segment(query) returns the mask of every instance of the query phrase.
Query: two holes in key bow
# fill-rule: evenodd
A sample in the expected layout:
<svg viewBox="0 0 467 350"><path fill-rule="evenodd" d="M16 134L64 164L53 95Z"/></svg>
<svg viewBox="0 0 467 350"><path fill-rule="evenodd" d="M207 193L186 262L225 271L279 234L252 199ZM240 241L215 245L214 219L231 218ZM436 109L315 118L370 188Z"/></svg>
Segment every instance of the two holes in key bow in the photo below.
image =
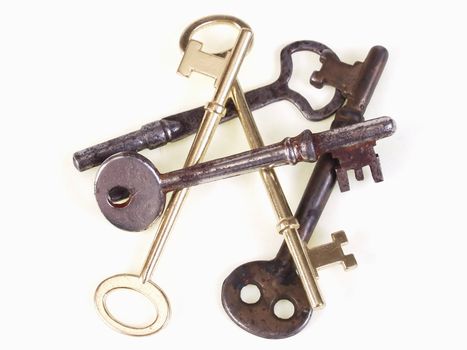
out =
<svg viewBox="0 0 467 350"><path fill-rule="evenodd" d="M295 311L294 304L290 300L286 299L278 299L274 304L273 311L275 316L281 319L285 320L290 319L294 315ZM261 296L261 292L258 286L254 284L247 284L241 289L240 294L240 298L244 303L249 304L256 304L260 300Z"/></svg>

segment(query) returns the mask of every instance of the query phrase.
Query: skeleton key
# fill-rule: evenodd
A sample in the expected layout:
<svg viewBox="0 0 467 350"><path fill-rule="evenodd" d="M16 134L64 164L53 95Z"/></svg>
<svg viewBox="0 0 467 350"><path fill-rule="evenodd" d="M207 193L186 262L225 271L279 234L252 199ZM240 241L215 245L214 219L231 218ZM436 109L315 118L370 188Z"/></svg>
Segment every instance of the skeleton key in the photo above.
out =
<svg viewBox="0 0 467 350"><path fill-rule="evenodd" d="M254 261L246 263L233 270L225 280L222 289L222 303L226 312L235 323L248 332L266 338L283 338L292 336L304 328L311 316L312 312L285 242L274 259L267 261ZM304 242L308 242L324 209L336 182L336 169L338 162L329 154L325 154L318 160L295 214L300 225L299 232ZM387 51L383 48L377 47L377 54L380 58L373 61L373 67L369 66L367 76L361 75L362 82L358 84L366 91L365 108L368 103L374 89L383 70L387 57ZM286 320L278 318L274 313L274 307L278 301L284 299L293 303L294 314ZM248 304L243 301L240 296L242 288L250 284L256 285L260 291L260 298L255 304ZM347 125L363 120L363 107L359 117L349 118L344 106L337 112L332 127ZM368 84L366 89L364 81Z"/></svg>
<svg viewBox="0 0 467 350"><path fill-rule="evenodd" d="M140 151L146 148L151 149L160 147L169 142L177 141L194 133L199 127L203 113L203 106L194 109L176 114L144 125L141 129L77 152L73 156L74 165L80 172L99 165L106 159L112 155L124 151ZM275 102L283 100L287 100L299 109L305 118L314 121L322 120L334 114L345 100L337 88L334 95L329 103L319 110L314 110L306 99L296 91L290 89L288 85L293 69L292 54L302 51L310 51L320 55L332 52L326 45L313 41L296 41L283 48L280 55L280 74L277 80L270 84L245 93L247 103L251 110L256 110ZM221 119L221 123L232 119L237 116L236 110L230 100L227 104L227 114ZM211 66L204 71L210 75L214 75Z"/></svg>
<svg viewBox="0 0 467 350"><path fill-rule="evenodd" d="M165 202L165 193L172 191L179 191L185 188L251 172L259 169L298 163L302 161L313 162L317 160L319 156L341 148L377 140L391 135L395 130L395 125L392 119L387 117L382 117L349 126L314 134L307 130L296 136L271 145L194 165L164 174L159 173L153 164L147 158L137 153L131 152L125 152L114 155L103 163L97 175L95 185L95 194L99 207L106 218L117 227L130 231L140 231L145 229L162 213Z"/></svg>
<svg viewBox="0 0 467 350"><path fill-rule="evenodd" d="M363 114L378 82L387 60L387 50L380 46L376 46L371 49L363 63L357 62L351 65L341 62L333 52L323 52L320 58L323 64L320 70L313 73L310 80L311 84L319 88L326 84L330 85L341 91L347 100L345 106L338 111L334 125L337 127L351 121L363 121ZM356 179L360 181L364 179L362 168L368 164L375 182L383 181L383 176L379 159L373 148L374 144L370 142L367 144L340 150L331 155L339 161L339 165L336 169L338 183L342 192L350 189L347 171L354 170Z"/></svg>
<svg viewBox="0 0 467 350"><path fill-rule="evenodd" d="M95 302L99 312L108 325L121 332L131 335L147 335L158 331L166 324L170 311L168 299L159 287L150 280L154 268L161 254L166 241L187 193L187 187L174 192L161 220L153 242L144 265L139 275L129 274L115 275L103 281L97 288L95 294ZM233 17L223 16L211 16L197 21L187 28L182 36L181 42L189 42L195 31L204 26L221 23L225 23L235 26L239 31L236 43L227 58L220 62L217 57L213 60L211 55L195 52L199 46L187 45L188 49L185 53L181 65L181 69L184 73L187 66L192 70L196 70L197 62L192 59L193 54L213 64L222 65L221 76L217 77L217 88L213 100L206 105L204 115L185 163L186 167L196 164L202 159L211 140L215 130L226 110L225 104L229 95L232 84L235 79L241 64L251 44L253 35L250 28L241 21ZM140 293L148 298L158 311L154 320L150 323L141 327L125 324L114 317L107 308L106 297L109 292L118 288L130 289Z"/></svg>

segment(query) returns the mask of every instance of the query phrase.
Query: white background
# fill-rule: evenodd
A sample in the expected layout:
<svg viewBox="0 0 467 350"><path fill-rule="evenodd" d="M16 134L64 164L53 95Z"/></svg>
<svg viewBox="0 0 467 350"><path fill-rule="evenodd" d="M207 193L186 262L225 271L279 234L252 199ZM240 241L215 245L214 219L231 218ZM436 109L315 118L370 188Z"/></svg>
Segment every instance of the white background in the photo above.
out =
<svg viewBox="0 0 467 350"><path fill-rule="evenodd" d="M81 1L1 1L0 11L1 214L0 257L0 348L76 348L149 349L185 346L271 349L309 347L316 349L391 349L395 347L466 348L465 219L465 87L467 62L465 12L460 2L407 2L400 6L391 1L288 1L284 2L198 1ZM279 51L291 41L306 39L321 41L332 48L345 63L364 59L371 46L381 44L389 50L389 61L366 113L366 119L387 115L398 121L397 134L377 144L386 181L375 185L366 170L366 182L351 181L351 192L341 194L335 189L309 245L328 242L330 233L344 228L350 241L345 251L355 253L360 267L345 273L339 266L321 272L320 285L327 303L326 309L315 313L306 328L293 338L273 341L255 337L237 327L224 312L220 300L221 281L238 265L251 260L272 258L282 242L275 230L275 218L257 173L193 188L152 278L169 295L173 314L166 328L153 336L138 338L118 334L104 324L93 307L93 293L100 280L117 273L138 272L152 240L155 227L140 235L117 230L101 216L93 196L95 169L79 174L70 160L74 151L136 129L147 122L205 103L213 94L212 80L195 74L189 80L175 73L182 55L177 44L183 29L195 19L215 13L233 14L249 23L255 32L255 45L242 66L240 80L246 90L272 82L279 74ZM267 144L299 133L302 129L325 130L331 122L309 123L288 102L280 102L254 113ZM307 83L310 75L320 64L312 54L294 55L295 71L291 85L306 95L315 106L325 103L332 91L312 89ZM210 159L248 149L238 120L220 127L206 158ZM302 164L277 170L291 206L295 211L314 164ZM157 150L144 152L163 173L181 167L193 138L189 138ZM205 38L211 42L224 38L213 33Z"/></svg>

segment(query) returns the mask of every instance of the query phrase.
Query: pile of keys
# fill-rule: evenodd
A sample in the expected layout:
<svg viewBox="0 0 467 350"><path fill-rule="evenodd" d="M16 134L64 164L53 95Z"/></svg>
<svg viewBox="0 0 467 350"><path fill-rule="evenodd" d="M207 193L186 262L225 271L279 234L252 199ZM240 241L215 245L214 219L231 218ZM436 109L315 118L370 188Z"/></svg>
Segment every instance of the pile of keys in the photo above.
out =
<svg viewBox="0 0 467 350"><path fill-rule="evenodd" d="M309 249L307 244L336 182L342 192L350 190L347 171L353 170L357 180L363 180L362 167L369 166L375 183L383 180L379 159L374 150L376 140L393 135L396 124L390 117L383 117L365 121L363 115L375 89L388 57L387 49L377 46L372 48L363 62L356 62L352 65L341 62L334 52L323 44L312 41L295 41L280 51L281 71L279 78L272 84L244 93L237 79L242 62L251 47L253 36L250 26L238 19L230 16L210 16L196 21L185 30L179 42L184 54L177 72L189 77L193 71L204 74L216 80L214 98L203 107L180 113L145 125L139 130L75 153L73 158L76 168L81 171L100 165L95 182L95 195L99 208L107 220L120 229L131 231L144 231L159 218L156 234L146 260L139 274L121 274L106 279L96 288L95 301L98 311L106 322L115 329L128 335L147 335L159 331L167 322L170 312L168 299L161 289L151 281L151 276L179 212L191 186L255 171L260 173L278 218L277 231L283 235L285 241L274 259L267 261L254 261L239 266L225 279L222 289L222 304L229 317L238 325L250 333L267 338L286 338L299 332L309 320L313 310L325 305L317 284L318 270L333 263L341 263L346 270L357 265L354 256L344 254L340 246L348 241L343 230L332 234L332 242ZM335 115L331 130L317 133L306 130L294 137L287 137L282 141L265 147L251 111L281 100L287 100L296 106L307 120L316 121ZM305 98L287 86L292 73L292 54L301 51L310 51L319 55L323 67L311 75L310 83L317 88L327 85L335 87L335 94L327 106L315 111ZM158 310L155 319L143 326L128 325L115 318L106 307L106 297L110 291L122 288L137 291L149 299ZM251 150L206 162L201 162L218 125L237 116L240 120ZM295 215L291 211L273 167L302 162L317 162ZM146 158L137 152L147 148L153 149L183 138L196 132L183 169L162 173ZM230 50L215 54L205 53L202 43L191 37L204 26L230 24L238 30L236 42ZM283 299L290 301L294 308L294 314L285 319L275 315L274 308L277 302ZM260 299L250 304L241 299L242 288L249 285L255 285L260 291ZM165 204L167 192L172 192L169 202Z"/></svg>

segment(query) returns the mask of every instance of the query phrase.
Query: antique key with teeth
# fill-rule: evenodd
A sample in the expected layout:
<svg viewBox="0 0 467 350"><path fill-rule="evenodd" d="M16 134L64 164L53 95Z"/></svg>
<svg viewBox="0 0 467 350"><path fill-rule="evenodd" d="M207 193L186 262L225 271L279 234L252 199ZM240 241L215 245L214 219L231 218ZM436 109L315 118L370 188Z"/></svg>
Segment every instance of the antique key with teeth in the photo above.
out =
<svg viewBox="0 0 467 350"><path fill-rule="evenodd" d="M291 336L297 333L306 325L310 318L313 310L310 306L286 245L283 243L275 258L268 261L254 261L246 263L234 269L224 281L222 289L222 303L226 312L233 321L242 328L251 333L266 338L283 338ZM336 169L343 166L330 154L325 154L318 160L295 214L300 225L299 229L300 235L304 242L308 242L329 198L336 181ZM358 76L359 81L354 81L350 91L348 83L341 86L345 91L347 98L352 100L338 110L331 128L354 124L363 120L363 114L381 75L387 59L387 51L381 47L376 47L371 49L363 64L366 68ZM280 319L274 313L274 307L279 300L289 300L293 304L294 310L293 315L287 319ZM241 289L251 284L257 286L260 291L260 299L251 305L241 299ZM357 145L347 148L355 152L364 153L369 142L362 145ZM339 255L331 254L332 260L339 259ZM344 82L345 77L335 76L336 81L341 78ZM341 190L346 190L349 186L342 186ZM360 101L361 105L357 107L356 101ZM331 153L336 155L339 151ZM326 250L322 249L323 255Z"/></svg>
<svg viewBox="0 0 467 350"><path fill-rule="evenodd" d="M346 100L345 106L337 111L336 119L333 124L336 128L351 122L357 122L363 120L363 115L374 91L374 87L379 79L387 60L387 50L380 46L375 46L369 52L364 62L357 62L352 65L341 62L332 51L324 51L320 58L323 64L320 70L314 72L309 82L319 89L325 84L332 86L341 91ZM334 152L331 155L339 161L339 165L336 169L338 183L342 192L350 189L347 171L354 170L356 179L360 181L364 179L362 168L369 165L375 183L383 181L383 176L378 155L374 151L374 143L370 142L364 145L359 145L358 148L351 147Z"/></svg>
<svg viewBox="0 0 467 350"><path fill-rule="evenodd" d="M73 156L73 163L80 172L99 165L106 159L114 154L124 151L140 151L144 149L155 149L168 143L176 141L195 133L199 127L203 113L203 106L186 111L146 124L139 130L82 150L77 152ZM280 76L272 83L245 93L246 100L250 110L256 110L275 102L283 100L291 102L303 115L307 119L313 121L322 120L332 115L344 103L344 98L337 88L330 103L317 110L313 109L305 97L288 87L288 83L292 75L293 67L292 54L301 51L310 51L321 55L325 52L329 55L331 51L327 46L315 41L304 40L294 42L283 48L280 55ZM228 101L226 115L221 119L221 123L229 121L238 115L232 101Z"/></svg>
<svg viewBox="0 0 467 350"><path fill-rule="evenodd" d="M188 155L185 163L186 167L196 164L202 159L213 136L214 132L226 110L225 104L242 62L252 42L253 35L249 26L234 17L222 16L211 16L200 20L189 26L182 35L181 42L186 43L181 49L186 49L179 68L182 73L188 73L194 70L212 69L215 65L217 74L216 79L216 89L213 100L206 105L203 118ZM154 268L187 194L187 187L174 192L161 220L153 242L143 267L139 275L129 274L116 275L105 280L97 288L95 294L95 301L98 311L106 322L118 331L131 335L147 335L158 331L166 324L170 311L168 299L159 287L150 280ZM110 291L120 288L131 289L140 293L148 298L157 310L157 315L152 322L141 327L125 324L114 317L107 307L106 302L106 297ZM198 51L202 48L191 40L193 33L201 27L220 23L225 23L233 26L240 31L233 49L221 60L217 56ZM123 206L123 210L128 206ZM143 213L144 208L140 208ZM130 197L130 206L132 201Z"/></svg>
<svg viewBox="0 0 467 350"><path fill-rule="evenodd" d="M349 126L313 134L308 129L296 136L271 145L187 167L164 174L159 173L152 163L145 157L137 153L122 152L111 157L103 163L97 175L95 185L95 194L99 207L106 218L117 227L130 231L140 231L146 229L160 214L163 210L165 202L165 193L172 191L178 191L193 186L242 174L260 169L289 164L295 164L302 161L314 162L322 155L339 149L377 140L392 135L395 130L395 125L392 119L387 117L382 117Z"/></svg>

